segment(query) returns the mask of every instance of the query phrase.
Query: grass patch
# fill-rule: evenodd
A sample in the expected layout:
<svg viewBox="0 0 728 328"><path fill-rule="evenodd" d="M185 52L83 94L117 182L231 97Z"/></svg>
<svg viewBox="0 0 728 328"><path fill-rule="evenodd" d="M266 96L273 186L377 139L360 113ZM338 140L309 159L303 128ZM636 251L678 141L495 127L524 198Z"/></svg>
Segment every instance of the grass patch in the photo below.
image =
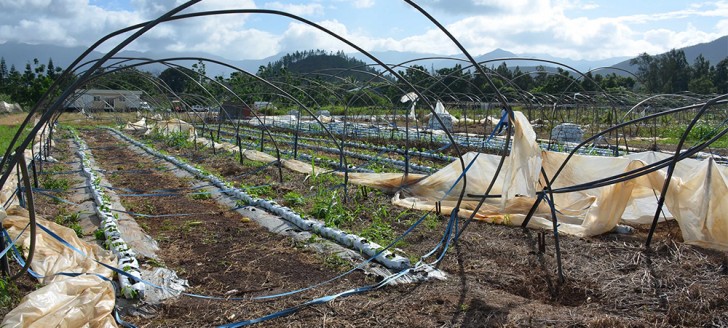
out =
<svg viewBox="0 0 728 328"><path fill-rule="evenodd" d="M19 125L0 125L0 157L4 154L8 148L13 137L17 132L19 128ZM30 129L26 128L21 135L20 139L16 143L16 147L18 142L22 141L27 136Z"/></svg>

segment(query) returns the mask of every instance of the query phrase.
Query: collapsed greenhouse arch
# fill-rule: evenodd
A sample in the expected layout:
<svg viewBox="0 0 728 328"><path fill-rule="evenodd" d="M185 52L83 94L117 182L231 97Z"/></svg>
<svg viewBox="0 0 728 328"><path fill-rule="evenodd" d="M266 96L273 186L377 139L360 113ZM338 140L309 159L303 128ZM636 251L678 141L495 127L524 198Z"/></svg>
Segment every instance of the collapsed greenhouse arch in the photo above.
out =
<svg viewBox="0 0 728 328"><path fill-rule="evenodd" d="M447 75L432 74L407 65L424 57L389 66L351 41L307 19L286 12L261 9L246 9L180 13L200 1L189 1L154 20L125 28L102 38L72 64L28 114L0 162L2 199L9 217L26 217L29 234L26 261L11 279L16 279L30 268L35 254L37 227L33 193L41 190L31 173L52 155L54 134L66 105L85 94L77 91L94 85L111 89L129 86L103 79L111 74L157 63L178 71L203 92L178 95L162 81L152 80L153 93L182 102L182 108L211 107L218 111L140 112L139 122L124 121L128 131L180 137L197 149L233 153L242 165L245 160L259 161L276 168L280 184L289 171L307 174L306 179L316 180L319 175L341 176L344 183L327 188L333 208L339 189L343 189L342 203L354 202L348 198L365 187L381 190L392 198L392 204L422 213L407 229L384 245L307 217L275 202L248 194L253 188L239 188L167 154L159 153L116 130L110 130L113 135L218 187L221 192L284 218L297 230L309 231L364 253L365 261L345 273L307 287L280 293L238 297L242 300L265 300L298 294L335 281L375 261L391 270L379 282L317 298L258 318L225 325L233 328L288 315L308 306L377 289L421 271L434 272L474 220L553 231L558 282L564 283L559 234L591 237L622 229L617 223L650 224L644 244L649 248L659 220L677 219L684 242L721 250L728 249L728 215L719 197L727 189L728 171L711 156L703 162L691 159L727 135L728 128L715 112L725 111L728 95L714 96L613 94L606 90L588 91L578 81L594 81L583 72L553 61L536 59L532 61L560 65L579 75L575 78L557 73L543 72L571 82L560 94L532 93L518 87L517 80L540 72L526 72L510 79L486 67L488 63L516 61L524 58L506 58L477 62L443 26L412 1L406 1L447 35L467 59L441 58L470 64ZM307 24L366 55L381 71L380 75L356 68L342 69L339 74L355 71L372 76L369 81L349 81L330 72L315 72L294 82L266 79L219 60L200 57L181 57L160 59L119 57L114 55L159 24L198 17L237 14L277 15ZM434 247L411 260L399 254L395 247L433 213L447 218ZM229 85L193 71L181 71L187 61L213 64L231 69L262 87L257 94L237 94ZM138 298L148 280L98 261L99 267L124 280L123 295ZM677 123L684 125L669 153L647 152L642 150L657 150L658 124L664 130ZM102 58L82 63L87 54L114 36L136 31ZM590 127L578 140L561 140L553 131L562 124L576 122ZM291 110L283 116L265 113L243 98L267 99ZM250 111L247 120L232 116L224 107L231 101ZM399 68L413 69L431 79L421 85L409 80ZM74 134L82 159L94 157L82 151L93 150ZM456 92L444 81L465 82L469 92ZM640 145L639 128L647 129L652 145ZM323 113L321 108L343 106L343 111L335 116ZM334 159L304 154L300 148L330 154ZM12 240L23 236L25 227L12 227ZM119 258L130 256L127 248L113 250ZM697 139L691 134L696 126L707 130ZM482 77L480 86L460 74ZM341 83L316 80L315 76L328 76ZM239 298L219 295L210 297L233 301ZM28 210L9 209L15 201ZM382 105L370 91L389 102ZM21 132L32 125L29 135L22 137ZM697 190L701 190L699 202L693 198ZM351 115L350 111L355 107L365 108ZM324 90L325 97L312 94ZM213 94L212 86L223 91ZM505 134L495 130L505 126ZM100 204L99 215L106 213Z"/></svg>

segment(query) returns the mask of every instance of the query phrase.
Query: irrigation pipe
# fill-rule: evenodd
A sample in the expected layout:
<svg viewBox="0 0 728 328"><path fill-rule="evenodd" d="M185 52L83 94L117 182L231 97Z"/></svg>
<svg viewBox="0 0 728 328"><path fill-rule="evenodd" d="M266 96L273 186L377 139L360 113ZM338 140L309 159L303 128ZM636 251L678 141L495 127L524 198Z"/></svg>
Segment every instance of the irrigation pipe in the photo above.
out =
<svg viewBox="0 0 728 328"><path fill-rule="evenodd" d="M393 152L404 155L404 150L394 147L379 146L370 144L347 141L341 142L345 146L369 150ZM455 160L455 157L447 155L413 150L409 150L408 154L420 157L441 160L450 162ZM297 139L315 142L326 142L329 140L309 137L303 137L299 136ZM271 133L273 136L286 138L291 137L287 134L275 133ZM238 130L252 133L258 131L253 129L245 129L241 128Z"/></svg>
<svg viewBox="0 0 728 328"><path fill-rule="evenodd" d="M369 161L384 162L391 164L398 167L403 167L407 164L404 161L372 156L365 154L361 154L345 150L344 155L351 157ZM303 144L299 142L298 145L300 147L337 154L342 154L339 149L320 146ZM431 173L437 170L437 169L431 167L410 163L409 166L415 171L426 173ZM222 131L220 133L231 136L235 136L232 132ZM294 144L290 141L279 141L286 144ZM230 138L229 142L234 143Z"/></svg>
<svg viewBox="0 0 728 328"><path fill-rule="evenodd" d="M287 207L279 205L273 201L251 197L241 189L233 187L228 183L213 175L202 171L172 156L162 154L112 128L105 128L122 139L142 149L151 155L165 160L201 179L209 182L222 190L222 192L251 206L259 207L279 216L302 230L312 232L371 257L377 262L392 270L400 271L410 267L410 260L387 250L380 252L383 247L362 237L344 232L338 229L326 227L321 221L304 218Z"/></svg>

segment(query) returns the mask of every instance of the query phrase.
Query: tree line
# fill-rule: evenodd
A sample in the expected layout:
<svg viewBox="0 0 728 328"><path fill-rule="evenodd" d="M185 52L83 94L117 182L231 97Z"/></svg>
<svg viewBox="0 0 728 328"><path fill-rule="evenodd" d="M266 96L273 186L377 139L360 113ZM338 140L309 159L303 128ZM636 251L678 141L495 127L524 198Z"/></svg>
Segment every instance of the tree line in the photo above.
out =
<svg viewBox="0 0 728 328"><path fill-rule="evenodd" d="M35 104L46 92L55 79L61 75L63 69L54 65L51 58L47 64L43 64L36 58L31 62L26 63L24 70L22 72L17 70L14 64L8 68L4 57L0 57L0 101L4 101L12 103L17 103L26 108Z"/></svg>
<svg viewBox="0 0 728 328"><path fill-rule="evenodd" d="M629 64L638 66L637 75L642 83L641 88L648 93L677 93L687 91L700 94L707 94L716 93L723 94L728 93L728 56L714 66L700 54L694 61L692 65L689 64L683 50L674 49L664 54L653 56L644 53L631 60Z"/></svg>
<svg viewBox="0 0 728 328"><path fill-rule="evenodd" d="M353 105L390 104L399 98L405 90L410 90L405 80L416 86L428 96L445 100L455 99L463 101L473 96L494 93L493 86L506 95L521 95L525 92L555 94L600 91L612 92L625 90L649 93L675 93L687 91L701 94L728 93L728 57L714 66L700 54L690 65L683 50L674 50L654 57L644 53L629 63L638 67L635 76L613 73L604 74L588 72L583 75L560 68L532 67L528 68L510 67L504 61L497 66L483 67L492 83L476 70L457 64L451 67L437 69L414 65L397 69L402 79L397 79L339 51L335 53L318 50L295 52L265 66L261 66L255 75L235 72L228 77L220 76L205 79L205 64L201 61L188 68L178 67L165 69L159 75L132 68L127 68L102 75L85 87L89 88L145 90L151 98L167 99L171 91L178 95L196 95L198 99L217 97L221 100L266 101L280 96L280 92L258 80L265 79L308 106L327 104ZM50 59L46 65L36 59L27 63L23 71L18 71L14 65L8 68L4 58L0 58L0 100L19 103L27 107L36 103L63 70ZM230 96L229 90L233 91L238 97ZM163 81L164 87L157 81Z"/></svg>

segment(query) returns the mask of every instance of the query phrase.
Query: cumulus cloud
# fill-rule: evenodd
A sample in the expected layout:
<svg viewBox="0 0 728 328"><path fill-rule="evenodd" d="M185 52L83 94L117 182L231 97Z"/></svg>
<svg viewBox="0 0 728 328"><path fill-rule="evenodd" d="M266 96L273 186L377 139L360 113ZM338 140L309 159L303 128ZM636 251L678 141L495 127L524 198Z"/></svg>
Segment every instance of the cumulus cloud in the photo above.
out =
<svg viewBox="0 0 728 328"><path fill-rule="evenodd" d="M449 31L460 40L471 53L481 54L499 47L516 53L537 54L547 54L559 57L594 60L618 56L633 56L643 52L656 53L713 40L725 34L724 28L728 28L727 23L718 23L716 31L702 31L689 24L683 29L669 28L646 28L646 24L652 22L664 22L695 17L728 17L728 6L724 1L674 11L612 17L589 18L584 16L572 16L571 9L584 10L594 8L592 3L575 1L526 0L500 1L460 0L456 1L431 0L424 2L433 8L446 7L453 14L467 9L477 13L445 25Z"/></svg>
<svg viewBox="0 0 728 328"><path fill-rule="evenodd" d="M361 8L359 9L366 8L370 8L374 6L375 5L375 1L373 0L357 0L353 1L354 8Z"/></svg>
<svg viewBox="0 0 728 328"><path fill-rule="evenodd" d="M718 22L715 27L716 27L717 32L723 35L728 35L728 19L723 19Z"/></svg>
<svg viewBox="0 0 728 328"><path fill-rule="evenodd" d="M14 41L30 43L51 43L69 46L88 45L90 40L95 40L110 32L127 26L142 21L142 17L137 13L126 11L110 12L81 0L1 0L0 5L0 41Z"/></svg>
<svg viewBox="0 0 728 328"><path fill-rule="evenodd" d="M272 2L267 4L267 7L278 10L301 16L319 15L323 14L324 10L323 6L319 3L299 4L286 4L278 2Z"/></svg>
<svg viewBox="0 0 728 328"><path fill-rule="evenodd" d="M728 1L686 4L681 10L609 17L584 16L600 6L592 0L423 0L418 2L442 21L450 32L475 56L499 48L522 54L547 54L575 59L600 59L618 56L632 56L642 52L657 53L715 39L728 33ZM232 59L261 58L288 51L313 49L353 51L340 41L307 25L295 22L285 24L271 16L236 14L212 17L203 17L161 24L130 45L129 49L136 50L202 51ZM155 18L185 1L130 0L129 7L102 8L85 0L0 0L0 42L11 41L68 45L89 45L105 34L132 24ZM347 19L328 15L350 13L350 10L333 10L344 4L356 8L373 8L377 10L355 11L363 15L383 10L402 10L403 5L371 0L337 0L304 2L236 0L205 0L185 11L190 12L238 8L267 8L285 11L312 19L368 51L407 51L452 55L460 52L447 37L433 26L413 25L404 16L402 22L360 17L357 27L350 26ZM376 24L388 24L402 36L397 38L367 30L360 22L369 20ZM685 23L689 19L714 21L710 30ZM412 11L402 11L402 15L417 15L417 23L424 20ZM681 24L672 24L679 19Z"/></svg>

